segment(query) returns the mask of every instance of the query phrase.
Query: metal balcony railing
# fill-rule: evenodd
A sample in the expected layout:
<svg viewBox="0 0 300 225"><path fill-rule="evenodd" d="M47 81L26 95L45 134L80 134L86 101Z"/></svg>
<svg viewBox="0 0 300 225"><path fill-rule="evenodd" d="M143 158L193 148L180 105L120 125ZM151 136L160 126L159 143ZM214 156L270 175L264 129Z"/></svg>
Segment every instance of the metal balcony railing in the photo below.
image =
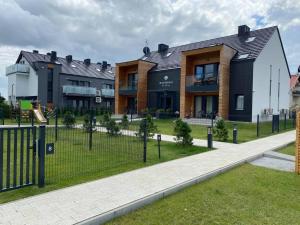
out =
<svg viewBox="0 0 300 225"><path fill-rule="evenodd" d="M7 67L6 68L6 75L14 74L15 73L19 73L23 74L28 75L30 71L30 69L29 65L23 64L15 64L11 65Z"/></svg>
<svg viewBox="0 0 300 225"><path fill-rule="evenodd" d="M96 96L96 88L90 87L78 86L68 85L64 85L63 88L63 93L67 95L80 96Z"/></svg>

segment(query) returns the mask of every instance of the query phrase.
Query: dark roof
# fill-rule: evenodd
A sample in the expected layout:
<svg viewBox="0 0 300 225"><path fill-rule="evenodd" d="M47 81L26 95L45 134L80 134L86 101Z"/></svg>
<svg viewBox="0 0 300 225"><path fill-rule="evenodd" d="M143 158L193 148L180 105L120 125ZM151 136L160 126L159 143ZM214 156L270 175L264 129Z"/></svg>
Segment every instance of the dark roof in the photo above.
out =
<svg viewBox="0 0 300 225"><path fill-rule="evenodd" d="M62 65L62 69L61 73L66 74L78 76L82 76L89 77L105 79L114 80L115 75L114 74L114 67L108 66L106 70L102 70L101 66L103 65L95 63L90 63L90 65L86 66L83 61L76 60L72 60L72 62L68 63L66 59L61 57L57 57L55 63L60 64ZM32 67L35 62L42 62L51 63L50 56L51 55L47 55L43 54L24 51L21 51L21 52L17 60L17 64L23 55L25 58Z"/></svg>
<svg viewBox="0 0 300 225"><path fill-rule="evenodd" d="M155 70L163 70L168 69L179 68L180 66L181 52L190 50L197 49L223 44L237 50L237 53L232 60L236 61L240 60L251 59L256 59L275 31L278 29L276 25L272 27L256 30L251 31L249 36L245 37L238 37L238 34L217 38L203 41L169 48L168 53L173 53L169 56L163 55L156 51L152 51L148 57L143 56L142 59L156 63L158 65L152 69ZM238 55L249 54L246 58L242 59L238 59ZM248 42L244 42L250 37L255 37L254 41Z"/></svg>

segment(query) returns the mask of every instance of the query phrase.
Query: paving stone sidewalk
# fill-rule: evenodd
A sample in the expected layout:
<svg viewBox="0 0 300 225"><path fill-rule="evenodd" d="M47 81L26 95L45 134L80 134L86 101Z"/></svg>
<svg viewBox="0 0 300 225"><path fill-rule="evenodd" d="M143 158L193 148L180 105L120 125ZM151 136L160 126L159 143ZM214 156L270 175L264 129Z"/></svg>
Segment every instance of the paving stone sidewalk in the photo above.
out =
<svg viewBox="0 0 300 225"><path fill-rule="evenodd" d="M0 224L5 225L48 225L89 224L98 224L154 201L188 186L202 181L248 161L258 158L268 151L283 147L295 140L295 131L288 132L268 137L237 145L222 143L225 145L219 145L219 149L167 162L129 172L55 191L0 205ZM199 140L195 140L196 145Z"/></svg>

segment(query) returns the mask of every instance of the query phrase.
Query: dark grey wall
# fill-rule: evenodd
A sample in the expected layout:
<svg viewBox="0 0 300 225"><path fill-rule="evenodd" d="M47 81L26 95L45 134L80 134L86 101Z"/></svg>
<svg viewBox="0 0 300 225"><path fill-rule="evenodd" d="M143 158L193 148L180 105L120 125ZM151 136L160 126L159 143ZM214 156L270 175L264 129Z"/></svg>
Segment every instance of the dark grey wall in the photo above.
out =
<svg viewBox="0 0 300 225"><path fill-rule="evenodd" d="M252 101L253 79L253 60L244 60L246 61L231 62L230 73L230 86L229 101L230 105L229 110L229 120L243 121L247 121L251 122L252 116ZM236 110L236 95L244 95L244 110Z"/></svg>
<svg viewBox="0 0 300 225"><path fill-rule="evenodd" d="M55 106L59 108L66 107L66 101L65 101L67 97L63 95L63 85L70 85L72 84L71 80L84 81L90 81L90 87L94 87L101 90L103 84L112 84L114 88L114 80L109 80L89 77L79 76L70 75L61 73L61 65L53 64L53 102ZM38 99L43 106L47 105L47 85L48 67L48 63L40 62L36 62L35 67L37 71L38 79ZM90 97L91 107L106 107L106 101L110 101L114 104L114 98L104 98L101 104L95 102L95 97Z"/></svg>
<svg viewBox="0 0 300 225"><path fill-rule="evenodd" d="M173 110L175 111L179 111L180 88L180 69L170 69L172 70L154 71L149 71L147 79L148 79L147 83L148 87L148 108L156 108L156 109L160 108L159 105L159 95L163 94L166 90L167 91L168 95L173 98Z"/></svg>

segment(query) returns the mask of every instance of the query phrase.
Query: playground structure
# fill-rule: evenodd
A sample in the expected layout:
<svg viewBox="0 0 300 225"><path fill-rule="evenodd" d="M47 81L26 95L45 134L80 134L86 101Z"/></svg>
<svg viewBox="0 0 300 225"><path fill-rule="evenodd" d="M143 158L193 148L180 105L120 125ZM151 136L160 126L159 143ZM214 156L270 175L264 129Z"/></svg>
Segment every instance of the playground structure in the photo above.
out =
<svg viewBox="0 0 300 225"><path fill-rule="evenodd" d="M19 114L18 118L16 115L16 119L18 120L22 120L29 121L32 115L33 116L34 116L36 120L40 123L44 124L47 123L47 120L42 112L40 104L38 102L34 103L31 102L33 101L27 100L20 100L19 103ZM48 112L50 113L53 111L49 109L48 108Z"/></svg>

